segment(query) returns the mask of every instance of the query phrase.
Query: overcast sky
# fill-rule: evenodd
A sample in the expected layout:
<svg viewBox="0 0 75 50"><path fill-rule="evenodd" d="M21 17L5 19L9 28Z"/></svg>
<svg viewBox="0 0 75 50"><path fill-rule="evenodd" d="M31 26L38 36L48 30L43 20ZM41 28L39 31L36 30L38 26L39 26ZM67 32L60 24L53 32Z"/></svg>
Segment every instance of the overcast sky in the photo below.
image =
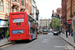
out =
<svg viewBox="0 0 75 50"><path fill-rule="evenodd" d="M52 12L52 10L56 11L57 8L61 8L61 0L35 0L36 2L37 7L39 10L39 14L40 12L39 16L42 17L44 18L42 19L47 18L45 19L51 18Z"/></svg>

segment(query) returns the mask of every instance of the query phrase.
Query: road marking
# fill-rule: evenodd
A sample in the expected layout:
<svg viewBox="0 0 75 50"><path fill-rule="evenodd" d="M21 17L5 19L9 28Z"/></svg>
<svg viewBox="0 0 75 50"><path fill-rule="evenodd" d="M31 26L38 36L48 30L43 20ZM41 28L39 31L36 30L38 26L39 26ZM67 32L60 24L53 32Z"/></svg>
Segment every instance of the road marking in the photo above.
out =
<svg viewBox="0 0 75 50"><path fill-rule="evenodd" d="M68 49L66 46L53 46L56 48L61 48Z"/></svg>
<svg viewBox="0 0 75 50"><path fill-rule="evenodd" d="M29 43L27 44L25 45L27 45L31 44Z"/></svg>
<svg viewBox="0 0 75 50"><path fill-rule="evenodd" d="M0 47L0 48L4 48L13 44L11 44L4 46Z"/></svg>
<svg viewBox="0 0 75 50"><path fill-rule="evenodd" d="M73 47L68 44L65 44L65 46L53 46L56 48L63 48L71 50L73 50Z"/></svg>
<svg viewBox="0 0 75 50"><path fill-rule="evenodd" d="M65 44L66 46L69 50L73 50L73 47L68 44Z"/></svg>
<svg viewBox="0 0 75 50"><path fill-rule="evenodd" d="M0 47L0 48L4 48L11 45L17 43L15 42L10 44Z"/></svg>
<svg viewBox="0 0 75 50"><path fill-rule="evenodd" d="M44 39L41 43L48 43L49 40L48 39Z"/></svg>

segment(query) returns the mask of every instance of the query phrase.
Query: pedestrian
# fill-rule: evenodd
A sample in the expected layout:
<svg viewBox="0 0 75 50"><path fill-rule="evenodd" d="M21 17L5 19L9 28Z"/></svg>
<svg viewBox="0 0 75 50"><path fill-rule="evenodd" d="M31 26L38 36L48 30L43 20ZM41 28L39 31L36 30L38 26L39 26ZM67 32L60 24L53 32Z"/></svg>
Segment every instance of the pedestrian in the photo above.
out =
<svg viewBox="0 0 75 50"><path fill-rule="evenodd" d="M9 33L7 38L8 40L9 42Z"/></svg>
<svg viewBox="0 0 75 50"><path fill-rule="evenodd" d="M2 31L2 34L5 38L5 33L6 32Z"/></svg>
<svg viewBox="0 0 75 50"><path fill-rule="evenodd" d="M61 31L59 31L59 36L61 33Z"/></svg>
<svg viewBox="0 0 75 50"><path fill-rule="evenodd" d="M2 33L0 33L0 40L1 42L2 34Z"/></svg>
<svg viewBox="0 0 75 50"><path fill-rule="evenodd" d="M66 36L68 39L68 30L66 28Z"/></svg>
<svg viewBox="0 0 75 50"><path fill-rule="evenodd" d="M71 36L73 36L73 28L71 31Z"/></svg>

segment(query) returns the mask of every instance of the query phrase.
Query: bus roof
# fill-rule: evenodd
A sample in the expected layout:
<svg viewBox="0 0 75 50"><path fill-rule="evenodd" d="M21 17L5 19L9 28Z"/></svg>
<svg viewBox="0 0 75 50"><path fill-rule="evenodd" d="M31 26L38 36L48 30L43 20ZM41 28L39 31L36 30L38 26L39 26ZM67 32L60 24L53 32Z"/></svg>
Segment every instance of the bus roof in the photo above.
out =
<svg viewBox="0 0 75 50"><path fill-rule="evenodd" d="M35 20L30 14L26 12L24 13L27 13L28 17L29 15L31 19L32 18L34 20ZM19 13L23 13L25 12L13 12L9 14Z"/></svg>
<svg viewBox="0 0 75 50"><path fill-rule="evenodd" d="M28 15L29 16L33 19L35 20L31 15L27 13Z"/></svg>

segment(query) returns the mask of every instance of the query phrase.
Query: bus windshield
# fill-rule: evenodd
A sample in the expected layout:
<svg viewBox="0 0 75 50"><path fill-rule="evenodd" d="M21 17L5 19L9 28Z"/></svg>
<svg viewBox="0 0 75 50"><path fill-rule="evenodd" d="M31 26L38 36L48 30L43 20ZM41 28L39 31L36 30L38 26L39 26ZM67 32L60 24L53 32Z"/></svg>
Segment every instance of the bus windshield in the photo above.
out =
<svg viewBox="0 0 75 50"><path fill-rule="evenodd" d="M45 31L47 31L47 29L42 30Z"/></svg>

